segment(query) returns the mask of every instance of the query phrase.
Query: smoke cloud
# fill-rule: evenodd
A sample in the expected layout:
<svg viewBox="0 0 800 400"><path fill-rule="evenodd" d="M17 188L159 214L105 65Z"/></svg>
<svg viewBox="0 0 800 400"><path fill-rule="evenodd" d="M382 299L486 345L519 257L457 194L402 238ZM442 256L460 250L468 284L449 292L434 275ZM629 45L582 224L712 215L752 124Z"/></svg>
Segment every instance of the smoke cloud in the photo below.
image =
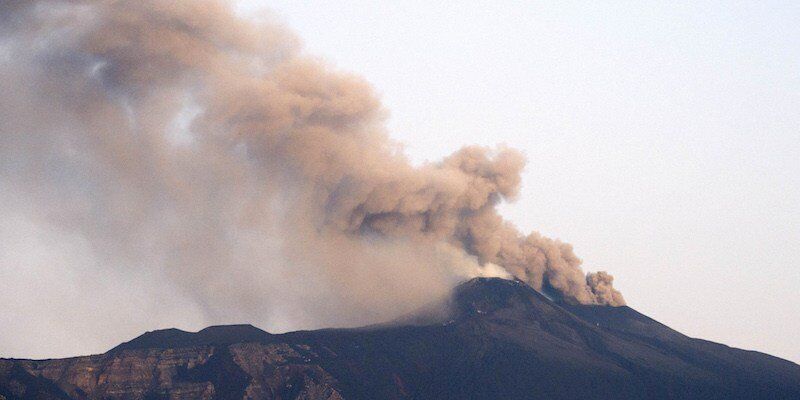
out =
<svg viewBox="0 0 800 400"><path fill-rule="evenodd" d="M277 329L370 323L402 314L447 293L455 283L472 276L507 273L574 303L620 305L625 302L607 273L585 274L570 245L535 233L523 234L498 214L497 205L517 196L525 157L511 148L464 147L437 163L413 166L384 129L385 112L369 85L359 77L340 72L301 52L298 39L270 18L243 19L225 2L35 0L0 2L0 199L5 205L2 217L32 228L37 237L67 238L82 265L66 262L57 246L37 244L34 251L54 259L52 274L81 271L77 282L102 280L103 286L124 294L141 287L164 287L207 321L228 322L247 320ZM32 258L20 248L5 247L2 269L23 268ZM3 242L16 232L4 230Z"/></svg>

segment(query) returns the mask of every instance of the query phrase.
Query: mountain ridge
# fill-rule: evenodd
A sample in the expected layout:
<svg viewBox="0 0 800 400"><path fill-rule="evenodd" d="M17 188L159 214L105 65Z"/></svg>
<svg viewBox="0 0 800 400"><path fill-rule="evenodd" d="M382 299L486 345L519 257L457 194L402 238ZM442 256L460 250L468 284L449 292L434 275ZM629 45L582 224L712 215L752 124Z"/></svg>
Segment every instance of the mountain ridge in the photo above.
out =
<svg viewBox="0 0 800 400"><path fill-rule="evenodd" d="M439 307L445 310L419 324L388 324L357 328L316 330L272 334L250 325L212 326L194 333L175 329L150 331L99 355L57 360L0 360L0 395L10 398L145 398L386 399L506 398L510 399L633 398L787 399L800 398L800 366L783 359L685 336L629 307L583 306L553 301L522 282L493 278L476 278L455 287L452 297Z"/></svg>

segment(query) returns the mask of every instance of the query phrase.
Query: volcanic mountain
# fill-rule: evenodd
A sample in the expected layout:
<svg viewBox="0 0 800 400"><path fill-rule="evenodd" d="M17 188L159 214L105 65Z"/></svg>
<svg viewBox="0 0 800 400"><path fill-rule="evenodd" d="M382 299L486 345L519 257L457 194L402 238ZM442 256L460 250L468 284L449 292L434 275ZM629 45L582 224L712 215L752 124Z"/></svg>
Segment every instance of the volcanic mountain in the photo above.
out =
<svg viewBox="0 0 800 400"><path fill-rule="evenodd" d="M457 286L441 317L434 314L405 320L401 323L353 329L332 329L271 334L249 325L213 326L194 333L171 329L148 332L101 355L49 360L0 359L0 399L416 399L800 399L800 366L782 359L685 336L628 307L574 305L552 300L522 282L493 278L477 278Z"/></svg>

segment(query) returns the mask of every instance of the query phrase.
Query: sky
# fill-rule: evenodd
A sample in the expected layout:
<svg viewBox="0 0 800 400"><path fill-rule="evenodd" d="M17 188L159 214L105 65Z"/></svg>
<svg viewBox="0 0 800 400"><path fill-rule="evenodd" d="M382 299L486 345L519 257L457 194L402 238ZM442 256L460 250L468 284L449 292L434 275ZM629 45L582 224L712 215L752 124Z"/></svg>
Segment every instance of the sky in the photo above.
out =
<svg viewBox="0 0 800 400"><path fill-rule="evenodd" d="M236 9L240 16L279 22L292 34L269 23L254 30L209 3L141 2L173 17L136 19L142 8L124 1L93 26L91 10L71 3L36 9L44 24L16 24L0 11L0 29L43 29L43 36L0 36L0 118L0 228L0 357L41 358L100 353L147 330L172 327L195 331L212 324L252 323L271 332L373 323L409 312L492 264L541 272L548 267L548 285L567 275L579 295L588 284L571 253L538 236L523 243L512 228L496 229L494 201L514 192L522 163L514 150L459 149L470 144L517 149L527 158L517 201L499 204L501 214L525 233L533 231L572 244L586 271L608 271L631 307L683 333L800 362L800 246L800 13L798 3L459 2L273 1L240 0ZM418 168L411 168L379 134L381 109L386 111L388 132ZM255 86L249 78L262 67L289 74L268 74ZM547 246L547 258L514 258ZM376 103L369 88L342 72L366 79L381 99ZM307 62L306 56L319 58L331 68ZM305 47L298 59L294 34ZM418 224L420 215L444 217ZM32 3L11 2L11 11ZM132 32L138 40L117 40Z"/></svg>
<svg viewBox="0 0 800 400"><path fill-rule="evenodd" d="M523 150L528 160L518 201L503 207L503 214L525 231L535 230L573 244L586 270L609 270L630 306L685 334L800 361L800 245L800 26L800 2L564 2L478 1L473 2L241 1L240 13L253 16L268 10L299 35L308 53L318 56L342 70L361 75L374 86L389 113L388 125L392 137L404 143L407 154L417 163L436 160L465 144L504 145Z"/></svg>

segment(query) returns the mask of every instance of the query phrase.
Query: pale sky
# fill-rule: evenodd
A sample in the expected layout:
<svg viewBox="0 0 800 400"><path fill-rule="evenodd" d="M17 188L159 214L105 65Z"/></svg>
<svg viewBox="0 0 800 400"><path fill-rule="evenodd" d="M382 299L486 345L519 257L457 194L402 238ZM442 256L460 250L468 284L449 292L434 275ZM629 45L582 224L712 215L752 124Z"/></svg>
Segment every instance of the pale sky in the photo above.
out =
<svg viewBox="0 0 800 400"><path fill-rule="evenodd" d="M518 201L500 206L503 214L525 232L534 231L573 244L587 271L608 270L631 307L687 335L800 361L800 53L800 2L709 3L643 2L419 2L240 0L238 12L245 17L267 15L287 26L304 43L305 53L326 60L337 69L359 75L372 84L388 113L388 129L414 163L438 160L465 145L504 145L524 151L528 160ZM116 208L94 213L110 193L121 195L111 204L125 207L139 201L142 191L95 177L95 164L69 164L76 150L62 144L59 134L81 137L48 101L68 92L27 93L49 69L23 68L48 58L15 57L0 37L0 76L21 78L0 80L9 96L0 96L0 112L16 118L0 118L0 200L0 323L0 357L43 358L100 353L147 330L171 327L193 330L220 323L252 323L271 332L357 324L309 306L316 301L343 315L364 317L358 309L340 306L325 295L345 293L328 283L316 263L282 265L278 238L248 235L219 238L213 230L194 228L217 219L178 213L185 225L162 224L157 213L133 222L133 239L105 226L108 218L125 215ZM171 252L169 232L187 234L210 231L210 237L190 235L189 243L215 244L235 257L186 262ZM360 282L388 282L405 292L422 285L404 285L399 282L416 274L375 263L377 276L349 274ZM375 292L369 285L347 302L377 312ZM91 235L59 219L74 214L102 234ZM191 186L201 194L234 181L209 181ZM48 173L18 174L17 166L28 162ZM168 253L132 251L130 259L117 255L116 242L125 250L162 249ZM384 295L392 310L412 303ZM182 203L168 211L194 210Z"/></svg>
<svg viewBox="0 0 800 400"><path fill-rule="evenodd" d="M249 1L240 4L244 15L268 7L303 40L308 53L321 56L339 68L362 76L373 84L390 113L388 124L392 137L404 143L413 161L435 160L467 144L504 144L525 151L529 161L520 198L503 210L522 230L532 230L573 243L587 270L608 270L632 307L688 335L800 361L800 69L800 4L796 2L632 2L624 3L488 1L484 2Z"/></svg>

